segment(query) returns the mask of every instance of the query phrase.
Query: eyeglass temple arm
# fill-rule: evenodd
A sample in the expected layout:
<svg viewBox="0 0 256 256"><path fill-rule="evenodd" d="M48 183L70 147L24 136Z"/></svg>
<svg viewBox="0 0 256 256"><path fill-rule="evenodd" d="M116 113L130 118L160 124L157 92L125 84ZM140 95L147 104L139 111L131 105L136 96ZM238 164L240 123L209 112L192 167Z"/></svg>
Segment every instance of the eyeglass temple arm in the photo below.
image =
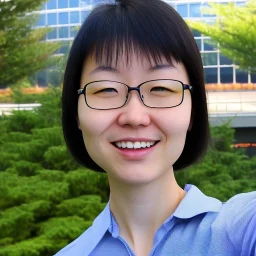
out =
<svg viewBox="0 0 256 256"><path fill-rule="evenodd" d="M193 87L191 85L183 84L184 91L186 89L190 90L190 92L193 92Z"/></svg>
<svg viewBox="0 0 256 256"><path fill-rule="evenodd" d="M84 89L80 89L78 90L77 91L78 95L84 94Z"/></svg>

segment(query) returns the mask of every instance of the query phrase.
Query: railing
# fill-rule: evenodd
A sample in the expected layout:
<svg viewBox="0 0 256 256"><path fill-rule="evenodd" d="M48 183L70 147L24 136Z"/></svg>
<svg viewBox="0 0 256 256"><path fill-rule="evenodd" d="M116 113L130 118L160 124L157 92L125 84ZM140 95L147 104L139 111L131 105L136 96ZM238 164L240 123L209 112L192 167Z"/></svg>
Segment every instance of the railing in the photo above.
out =
<svg viewBox="0 0 256 256"><path fill-rule="evenodd" d="M0 104L0 116L5 115L9 115L11 114L13 110L31 110L35 108L39 107L42 105L39 103L34 103L30 104Z"/></svg>
<svg viewBox="0 0 256 256"><path fill-rule="evenodd" d="M235 113L239 114L248 113L250 116L251 114L256 115L256 91L252 91L250 92L208 92L207 94L208 110L210 114L217 114L226 113L235 114Z"/></svg>

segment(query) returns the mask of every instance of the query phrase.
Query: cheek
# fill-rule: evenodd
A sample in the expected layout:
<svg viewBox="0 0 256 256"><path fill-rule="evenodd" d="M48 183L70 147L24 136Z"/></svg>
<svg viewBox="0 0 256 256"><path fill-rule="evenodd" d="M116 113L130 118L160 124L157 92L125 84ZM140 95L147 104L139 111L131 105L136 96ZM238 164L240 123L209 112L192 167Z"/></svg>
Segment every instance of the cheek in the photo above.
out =
<svg viewBox="0 0 256 256"><path fill-rule="evenodd" d="M79 102L78 105L78 120L80 129L82 132L85 144L85 146L92 145L90 144L94 144L101 139L103 135L104 137L104 133L111 125L114 119L107 111L101 111L88 108L83 102Z"/></svg>
<svg viewBox="0 0 256 256"><path fill-rule="evenodd" d="M170 135L174 134L176 135L181 134L181 135L187 132L190 123L190 119L191 115L190 111L185 110L181 107L182 108L176 107L178 108L169 109L168 114L167 111L163 114L161 119L161 115L158 115L159 119L159 123L161 123L161 127L165 133L166 135Z"/></svg>

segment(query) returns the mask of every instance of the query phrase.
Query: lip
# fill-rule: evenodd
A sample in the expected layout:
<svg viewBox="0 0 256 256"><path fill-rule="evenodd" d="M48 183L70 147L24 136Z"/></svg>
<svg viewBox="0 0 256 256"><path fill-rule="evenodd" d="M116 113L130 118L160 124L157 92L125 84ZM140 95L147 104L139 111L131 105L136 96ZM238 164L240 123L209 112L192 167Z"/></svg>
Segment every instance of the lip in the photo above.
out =
<svg viewBox="0 0 256 256"><path fill-rule="evenodd" d="M147 138L139 137L140 138L130 137L124 137L126 138L121 138L116 140L110 143L123 142L121 141L125 142L129 142L127 141L134 142L153 142L158 141L160 140L155 140Z"/></svg>
<svg viewBox="0 0 256 256"><path fill-rule="evenodd" d="M155 150L159 143L159 141L157 141L157 143L151 147L147 148L134 149L120 148L117 147L113 144L115 143L111 143L113 146L122 157L126 160L132 160L136 161L145 159L149 155ZM154 141L156 140L147 140L147 142ZM138 141L138 137L137 140L135 141ZM127 141L132 141L130 140L129 140Z"/></svg>

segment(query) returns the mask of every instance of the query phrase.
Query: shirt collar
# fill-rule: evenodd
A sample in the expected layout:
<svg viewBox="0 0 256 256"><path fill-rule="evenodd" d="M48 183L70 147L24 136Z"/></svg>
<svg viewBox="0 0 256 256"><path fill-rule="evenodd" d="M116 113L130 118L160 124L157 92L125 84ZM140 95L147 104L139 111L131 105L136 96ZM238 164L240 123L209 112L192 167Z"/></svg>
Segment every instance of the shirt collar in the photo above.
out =
<svg viewBox="0 0 256 256"><path fill-rule="evenodd" d="M215 198L207 196L200 191L195 185L187 184L186 185L184 189L187 193L186 195L180 203L173 214L175 217L184 219L191 218L202 213L211 212L219 212L222 205L221 201Z"/></svg>
<svg viewBox="0 0 256 256"><path fill-rule="evenodd" d="M219 212L222 205L221 201L215 198L207 196L200 191L195 185L187 184L184 189L187 193L178 206L173 215L174 216L181 219L186 219L191 218L202 213L211 212ZM87 232L90 244L83 252L84 254L86 250L88 256L97 245L105 234L107 230L113 230L112 224L110 206L109 208L109 201L101 214L94 221L92 226L90 236Z"/></svg>

